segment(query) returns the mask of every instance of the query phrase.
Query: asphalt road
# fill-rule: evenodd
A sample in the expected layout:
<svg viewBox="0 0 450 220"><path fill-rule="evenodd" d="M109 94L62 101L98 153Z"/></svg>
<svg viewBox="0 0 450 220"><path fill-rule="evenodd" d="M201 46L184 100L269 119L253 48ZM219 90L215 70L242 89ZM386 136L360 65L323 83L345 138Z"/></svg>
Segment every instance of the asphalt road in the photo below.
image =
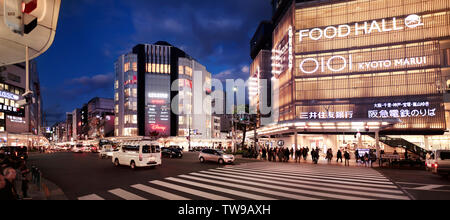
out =
<svg viewBox="0 0 450 220"><path fill-rule="evenodd" d="M448 178L444 178L427 171L421 170L409 170L387 169L376 169L395 183L411 197L417 200L450 200L450 181Z"/></svg>
<svg viewBox="0 0 450 220"><path fill-rule="evenodd" d="M41 169L44 177L59 186L69 200L86 199L91 200L96 199L115 200L126 199L133 200L142 199L159 200L163 199L222 200L227 199L240 200L244 199L267 200L313 200L317 199L332 200L385 200L389 199L400 200L415 199L419 200L450 199L450 181L439 177L425 171L415 170L373 169L362 167L347 167L323 164L316 165L304 163L300 164L259 162L245 159L238 159L234 165L222 166L215 163L207 163L203 164L198 161L198 153L186 153L183 159L174 159L164 158L162 166L155 169L149 168L142 168L134 171L127 167L114 167L110 159L99 159L97 154L54 153L56 154L34 154L30 156L29 165L35 165Z"/></svg>
<svg viewBox="0 0 450 220"><path fill-rule="evenodd" d="M100 159L97 154L89 153L77 154L69 152L46 154L31 154L29 160L29 166L35 165L42 171L43 177L51 181L61 188L68 199L74 200L83 195L100 192L133 184L140 183L144 183L153 180L158 180L183 174L222 167L227 167L212 163L205 163L203 164L198 161L198 153L185 153L183 159L177 159L163 158L163 165L155 169L149 168L140 168L135 171L126 166L120 167L114 167L111 159ZM254 160L237 159L235 165L244 163L255 162Z"/></svg>

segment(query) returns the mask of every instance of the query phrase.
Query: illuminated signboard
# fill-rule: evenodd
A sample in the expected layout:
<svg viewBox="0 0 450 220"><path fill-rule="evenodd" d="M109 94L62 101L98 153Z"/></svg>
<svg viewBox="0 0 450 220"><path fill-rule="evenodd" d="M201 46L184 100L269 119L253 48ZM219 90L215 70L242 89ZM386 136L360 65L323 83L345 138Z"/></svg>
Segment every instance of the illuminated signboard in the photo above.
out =
<svg viewBox="0 0 450 220"><path fill-rule="evenodd" d="M293 51L293 29L290 25L288 32L286 36L278 45L272 52L273 53L272 60L272 64L273 70L271 71L277 75L278 75L282 73L287 70L291 70L293 67L293 62L294 58Z"/></svg>
<svg viewBox="0 0 450 220"><path fill-rule="evenodd" d="M352 119L354 115L353 111L348 111L346 112L302 112L300 115L300 119Z"/></svg>
<svg viewBox="0 0 450 220"><path fill-rule="evenodd" d="M404 57L406 58L380 60L355 63L352 54L326 57L300 59L298 62L299 64L300 71L305 74L309 74L331 72L341 72L345 70L352 71L366 71L379 70L389 68L404 68L417 66L431 63L426 56ZM420 16L414 14L406 17L403 22L399 22L398 18L375 20L370 22L356 23L352 26L347 24L336 26L330 26L322 29L320 28L307 29L298 31L300 43L304 42L304 38L308 38L315 41L323 39L343 38L352 35L357 36L362 35L366 35L378 32L385 32L398 31L408 29L413 29L424 25Z"/></svg>
<svg viewBox="0 0 450 220"><path fill-rule="evenodd" d="M370 22L358 23L354 23L354 28L347 24L336 26L330 26L323 29L319 28L307 29L299 31L299 41L302 42L303 38L307 37L313 40L317 41L324 38L328 39L341 38L347 37L351 35L366 35L378 32L385 32L398 31L406 29L411 29L419 27L424 25L420 16L414 14L410 15L404 19L404 24L398 22L398 19L395 17L390 20L389 19L375 20Z"/></svg>
<svg viewBox="0 0 450 220"><path fill-rule="evenodd" d="M358 63L354 66L353 58L352 54L347 56L333 56L328 59L322 58L324 57L318 59L314 58L308 58L301 61L299 67L302 72L306 74L313 74L319 72L339 72L343 71L347 69L350 71L354 70L355 67L357 71L364 71L375 70L385 68L396 68L403 67L403 68L416 66L419 65L424 65L428 64L426 56L420 57L406 58L390 60L386 60L366 62ZM339 62L341 65L335 66L334 62Z"/></svg>
<svg viewBox="0 0 450 220"><path fill-rule="evenodd" d="M146 78L145 113L145 135L149 135L154 132L156 132L161 136L170 136L170 93L169 89L170 78L166 75L161 75L147 74Z"/></svg>
<svg viewBox="0 0 450 220"><path fill-rule="evenodd" d="M20 97L18 95L11 93L3 91L0 91L0 97L3 98L9 99L12 100L18 101Z"/></svg>
<svg viewBox="0 0 450 220"><path fill-rule="evenodd" d="M433 108L430 104L430 102L396 102L394 103L378 103L374 105L374 109L368 111L368 118L372 119L373 118L407 118L428 117L435 117L437 116L436 112L438 108Z"/></svg>

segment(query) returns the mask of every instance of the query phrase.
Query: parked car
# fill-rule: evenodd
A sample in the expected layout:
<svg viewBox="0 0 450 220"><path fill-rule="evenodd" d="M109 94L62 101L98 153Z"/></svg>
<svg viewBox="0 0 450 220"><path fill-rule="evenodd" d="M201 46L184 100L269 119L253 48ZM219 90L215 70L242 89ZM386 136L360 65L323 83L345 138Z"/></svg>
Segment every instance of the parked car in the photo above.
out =
<svg viewBox="0 0 450 220"><path fill-rule="evenodd" d="M28 160L28 151L27 147L21 146L9 146L7 147L1 147L1 150L4 151L4 155L9 158L15 160Z"/></svg>
<svg viewBox="0 0 450 220"><path fill-rule="evenodd" d="M438 176L448 177L450 173L450 150L437 150L433 152L434 156L434 158L433 162L431 166L431 171L435 174L440 175Z"/></svg>
<svg viewBox="0 0 450 220"><path fill-rule="evenodd" d="M91 147L89 146L84 146L83 148L83 152L88 153L92 152L91 151Z"/></svg>
<svg viewBox="0 0 450 220"><path fill-rule="evenodd" d="M94 153L99 153L99 148L95 146L90 145L92 146L89 148L91 148L91 152Z"/></svg>
<svg viewBox="0 0 450 220"><path fill-rule="evenodd" d="M162 155L163 157L174 158L182 158L183 156L182 150L178 148L174 148L170 147L172 148L161 148Z"/></svg>
<svg viewBox="0 0 450 220"><path fill-rule="evenodd" d="M124 143L113 153L112 161L116 167L121 166L119 165L129 166L133 169L140 167L153 167L162 165L162 157L160 148L158 143L154 142L143 141L134 142Z"/></svg>
<svg viewBox="0 0 450 220"><path fill-rule="evenodd" d="M72 152L75 153L83 153L84 151L84 146L82 145L77 145L72 147Z"/></svg>
<svg viewBox="0 0 450 220"><path fill-rule="evenodd" d="M236 158L232 155L226 154L222 151L211 149L205 149L200 152L199 157L200 162L203 163L206 161L218 162L220 164L226 164L224 163L230 164L234 163L235 159Z"/></svg>
<svg viewBox="0 0 450 220"><path fill-rule="evenodd" d="M106 158L112 158L113 156L113 154L114 150L112 145L103 145L100 150L100 152L99 157L103 159Z"/></svg>
<svg viewBox="0 0 450 220"><path fill-rule="evenodd" d="M425 166L427 171L432 171L433 166L434 168L435 161L435 157L434 152L432 152L428 154L426 159Z"/></svg>

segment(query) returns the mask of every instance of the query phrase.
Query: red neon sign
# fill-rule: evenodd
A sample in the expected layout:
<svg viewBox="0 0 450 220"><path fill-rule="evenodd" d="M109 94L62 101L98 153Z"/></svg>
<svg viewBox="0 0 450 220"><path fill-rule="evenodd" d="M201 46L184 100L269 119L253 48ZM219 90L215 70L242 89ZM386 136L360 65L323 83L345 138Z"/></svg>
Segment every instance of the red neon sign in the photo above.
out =
<svg viewBox="0 0 450 220"><path fill-rule="evenodd" d="M154 130L165 132L167 129L167 127L159 125L151 125L151 129Z"/></svg>
<svg viewBox="0 0 450 220"><path fill-rule="evenodd" d="M152 100L151 103L155 105L162 105L166 104L166 101L164 100Z"/></svg>

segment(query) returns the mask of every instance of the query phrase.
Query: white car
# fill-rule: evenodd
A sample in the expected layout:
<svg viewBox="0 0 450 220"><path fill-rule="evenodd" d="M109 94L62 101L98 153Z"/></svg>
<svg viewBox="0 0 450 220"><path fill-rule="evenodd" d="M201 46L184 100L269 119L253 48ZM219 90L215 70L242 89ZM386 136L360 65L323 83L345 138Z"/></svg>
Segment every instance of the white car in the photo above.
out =
<svg viewBox="0 0 450 220"><path fill-rule="evenodd" d="M111 145L103 145L100 150L100 152L99 157L103 159L106 158L112 158L113 156L113 146Z"/></svg>
<svg viewBox="0 0 450 220"><path fill-rule="evenodd" d="M83 153L83 149L84 150L82 146L81 147L79 146L75 146L72 148L72 152L75 153Z"/></svg>
<svg viewBox="0 0 450 220"><path fill-rule="evenodd" d="M121 166L119 165L129 166L133 169L140 167L153 167L162 165L162 157L160 147L158 143L141 141L136 142L124 143L113 153L112 161L116 167Z"/></svg>
<svg viewBox="0 0 450 220"><path fill-rule="evenodd" d="M216 162L222 165L223 164L230 164L234 163L235 159L235 156L226 154L222 151L211 149L205 149L200 152L199 157L200 162L203 163L206 161Z"/></svg>
<svg viewBox="0 0 450 220"><path fill-rule="evenodd" d="M435 174L445 177L448 177L450 173L450 150L437 150L432 153L432 158L434 158L432 161L431 167L431 171ZM428 163L427 161L427 165L428 167Z"/></svg>

